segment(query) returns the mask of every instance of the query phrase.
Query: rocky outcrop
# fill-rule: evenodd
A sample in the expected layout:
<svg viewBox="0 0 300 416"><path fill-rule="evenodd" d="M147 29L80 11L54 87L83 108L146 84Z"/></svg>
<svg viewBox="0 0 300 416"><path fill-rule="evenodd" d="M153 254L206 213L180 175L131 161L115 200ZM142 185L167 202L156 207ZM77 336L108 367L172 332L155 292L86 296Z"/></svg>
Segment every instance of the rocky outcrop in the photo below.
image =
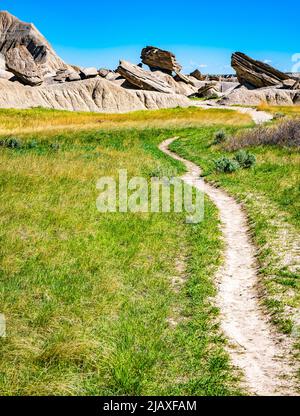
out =
<svg viewBox="0 0 300 416"><path fill-rule="evenodd" d="M292 78L285 80L281 82L282 86L282 89L291 89L295 90L300 88L300 82L299 80L291 79Z"/></svg>
<svg viewBox="0 0 300 416"><path fill-rule="evenodd" d="M190 96L194 94L198 89L201 83L200 81L194 80L197 84L197 86L190 84L192 83L187 83L183 81L179 78L177 78L178 80L170 75L160 71L156 71L155 76L161 79L167 83L170 87L171 88L173 93L180 94L182 94L186 96Z"/></svg>
<svg viewBox="0 0 300 416"><path fill-rule="evenodd" d="M11 72L21 81L25 84L33 86L42 84L43 78L40 68L36 65L32 56L26 47L22 45L17 46L19 47L12 48L7 51L6 56L6 65L10 72Z"/></svg>
<svg viewBox="0 0 300 416"><path fill-rule="evenodd" d="M221 97L221 83L215 82L207 82L209 83L205 83L202 87L200 87L195 95L196 96L200 98L207 98L205 99L217 98Z"/></svg>
<svg viewBox="0 0 300 416"><path fill-rule="evenodd" d="M193 77L200 81L201 81L205 80L205 78L197 68L196 70L195 70L189 74Z"/></svg>
<svg viewBox="0 0 300 416"><path fill-rule="evenodd" d="M177 82L179 82L181 81L189 85L195 86L195 80L197 83L197 80L192 77L190 77L181 73L182 72L176 72L176 74L174 78Z"/></svg>
<svg viewBox="0 0 300 416"><path fill-rule="evenodd" d="M25 86L17 82L12 82L0 79L0 108L12 108L23 109L41 106L41 107L57 109L61 110L105 112L114 113L149 109L170 108L180 106L190 106L190 100L182 95L158 93L160 92L146 91L128 90L102 78L99 77L91 79L85 80L75 82L49 85L44 85L36 87Z"/></svg>
<svg viewBox="0 0 300 416"><path fill-rule="evenodd" d="M98 76L98 70L94 67L89 67L87 68L82 68L80 74L82 79L86 79L93 78Z"/></svg>
<svg viewBox="0 0 300 416"><path fill-rule="evenodd" d="M232 59L239 78L247 87L241 87L233 76L206 76L205 81L198 69L190 75L180 73L181 68L173 53L149 46L142 51L143 62L150 66L151 71L143 69L142 64L135 65L122 60L116 72L107 69L81 68L65 64L55 53L47 41L32 24L25 23L6 12L0 12L0 108L20 108L42 107L75 111L122 112L137 110L167 108L181 106L191 106L191 102L187 97L196 96L208 99L222 97L219 102L226 104L236 104L257 105L264 101L274 104L287 105L300 104L300 82L299 78L284 74L268 65L252 59L241 53L234 54ZM209 82L210 78L218 81Z"/></svg>
<svg viewBox="0 0 300 416"><path fill-rule="evenodd" d="M33 24L25 23L15 17L7 12L0 12L0 51L5 63L6 69L11 72L23 83L27 85L39 85L48 77L55 77L58 70L71 70L72 68L61 60L56 54L48 42L40 33Z"/></svg>
<svg viewBox="0 0 300 416"><path fill-rule="evenodd" d="M52 78L47 78L47 83L60 83L77 81L81 79L81 77L79 73L74 71L75 70L58 70L56 76Z"/></svg>
<svg viewBox="0 0 300 416"><path fill-rule="evenodd" d="M108 69L104 68L100 68L98 71L99 76L103 77L101 78L106 78L112 71Z"/></svg>
<svg viewBox="0 0 300 416"><path fill-rule="evenodd" d="M143 63L149 66L152 71L159 70L167 73L171 75L173 71L176 72L180 72L182 68L180 64L178 63L174 54L168 51L164 50L152 46L148 46L142 50L141 57Z"/></svg>
<svg viewBox="0 0 300 416"><path fill-rule="evenodd" d="M157 76L153 73L145 70L136 65L130 63L126 61L120 61L119 66L116 71L131 84L141 89L146 90L155 91L165 93L174 93L173 89L169 86L167 82Z"/></svg>
<svg viewBox="0 0 300 416"><path fill-rule="evenodd" d="M231 63L237 74L238 79L241 84L249 88L259 88L278 85L283 81L288 79L290 77L282 72L281 72L269 65L260 61L257 61L244 54L240 52L237 52L232 55L232 61Z"/></svg>
<svg viewBox="0 0 300 416"><path fill-rule="evenodd" d="M224 97L219 101L220 104L229 105L251 105L255 106L259 105L264 102L265 102L271 105L291 105L300 104L300 90L286 90L272 87L257 89L250 90L243 86L241 86L231 91Z"/></svg>
<svg viewBox="0 0 300 416"><path fill-rule="evenodd" d="M116 71L120 76L128 82L126 83L122 83L114 77L113 79L109 78L109 74L106 78L111 80L116 83L117 82L125 88L138 88L146 90L161 92L171 94L181 94L187 96L193 95L203 83L191 77L181 74L177 74L175 78L164 72L158 70L154 72L147 71L138 66L125 61L121 61L120 65Z"/></svg>

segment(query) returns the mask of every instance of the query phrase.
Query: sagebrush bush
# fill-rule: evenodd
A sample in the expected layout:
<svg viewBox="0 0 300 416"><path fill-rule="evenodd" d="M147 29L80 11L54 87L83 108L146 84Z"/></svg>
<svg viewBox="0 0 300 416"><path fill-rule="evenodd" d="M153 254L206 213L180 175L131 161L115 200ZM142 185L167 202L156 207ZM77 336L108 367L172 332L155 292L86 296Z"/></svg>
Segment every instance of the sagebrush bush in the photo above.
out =
<svg viewBox="0 0 300 416"><path fill-rule="evenodd" d="M225 131L223 130L219 130L221 131L216 132L214 136L214 144L219 144L225 142L227 137Z"/></svg>
<svg viewBox="0 0 300 416"><path fill-rule="evenodd" d="M224 156L219 159L214 161L215 163L216 170L219 172L226 173L231 173L237 171L240 167L239 163L235 160Z"/></svg>
<svg viewBox="0 0 300 416"><path fill-rule="evenodd" d="M274 115L274 119L281 119L285 117L285 114L281 112L276 112Z"/></svg>
<svg viewBox="0 0 300 416"><path fill-rule="evenodd" d="M1 140L0 143L1 146L4 147L12 149L18 149L22 147L23 146L22 142L19 138L11 137L13 138L9 138Z"/></svg>
<svg viewBox="0 0 300 416"><path fill-rule="evenodd" d="M247 169L255 165L256 161L256 157L255 155L244 150L239 150L235 156L235 160L239 163L240 167Z"/></svg>
<svg viewBox="0 0 300 416"><path fill-rule="evenodd" d="M274 145L292 147L300 147L300 118L293 119L284 119L275 125L266 127L262 126L246 130L231 138L228 142L228 139L225 147L227 151L232 151L251 146L268 145Z"/></svg>

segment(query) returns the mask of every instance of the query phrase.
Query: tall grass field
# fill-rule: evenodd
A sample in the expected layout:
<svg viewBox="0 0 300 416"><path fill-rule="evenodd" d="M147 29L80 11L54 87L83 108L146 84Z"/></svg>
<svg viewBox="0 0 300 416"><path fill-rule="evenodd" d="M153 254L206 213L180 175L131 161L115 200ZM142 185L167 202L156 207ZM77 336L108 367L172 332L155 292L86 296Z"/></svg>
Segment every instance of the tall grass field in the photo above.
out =
<svg viewBox="0 0 300 416"><path fill-rule="evenodd" d="M183 175L184 166L160 152L157 146L165 139L177 136L171 148L184 157L200 165L207 180L217 184L242 203L250 221L253 240L258 248L261 282L262 302L278 329L294 338L295 354L299 351L300 339L293 331L300 304L299 275L290 257L299 233L299 148L271 145L258 145L246 148L257 158L255 166L229 173L216 172L215 161L221 157L234 157L236 150L227 150L232 137L255 127L248 115L228 110L206 110L195 108L149 111L118 115L74 113L37 108L30 110L0 110L0 312L6 316L6 338L0 338L0 395L126 395L177 395L224 396L246 394L241 387L241 374L232 366L226 350L226 340L220 329L220 315L215 303L216 289L215 273L222 264L224 255L218 211L206 197L204 221L197 224L186 224L184 213L101 213L96 210L97 180L105 175L117 179L119 169L127 169L129 176L141 176L151 180L154 176ZM215 143L215 136L221 129L226 137L225 143Z"/></svg>

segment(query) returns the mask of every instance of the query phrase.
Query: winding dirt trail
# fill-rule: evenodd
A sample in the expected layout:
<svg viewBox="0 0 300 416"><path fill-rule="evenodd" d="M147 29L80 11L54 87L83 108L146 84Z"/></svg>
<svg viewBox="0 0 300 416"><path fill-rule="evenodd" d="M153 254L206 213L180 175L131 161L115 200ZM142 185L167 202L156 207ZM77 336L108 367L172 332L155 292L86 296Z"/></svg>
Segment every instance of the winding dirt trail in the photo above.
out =
<svg viewBox="0 0 300 416"><path fill-rule="evenodd" d="M181 178L187 183L206 193L219 210L222 231L226 249L224 255L224 263L217 276L218 293L217 302L221 312L221 323L222 329L229 341L228 347L232 363L244 372L244 387L250 394L267 396L274 395L293 395L297 394L294 369L291 363L291 353L289 343L280 335L276 334L275 330L270 323L259 302L258 275L256 260L256 250L250 239L246 215L240 205L224 191L207 183L200 177L201 171L198 166L170 151L169 146L177 137L164 141L159 147L164 153L186 165L187 173ZM270 115L251 109L239 109L238 111L247 112L252 116L255 122L259 123L270 120Z"/></svg>

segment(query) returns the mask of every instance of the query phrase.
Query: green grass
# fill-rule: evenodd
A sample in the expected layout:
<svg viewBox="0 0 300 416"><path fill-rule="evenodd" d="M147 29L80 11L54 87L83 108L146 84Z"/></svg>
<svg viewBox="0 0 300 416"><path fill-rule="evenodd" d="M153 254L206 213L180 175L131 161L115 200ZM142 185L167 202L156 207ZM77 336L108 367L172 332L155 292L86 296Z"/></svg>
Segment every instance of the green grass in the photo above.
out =
<svg viewBox="0 0 300 416"><path fill-rule="evenodd" d="M210 201L206 200L204 221L197 225L187 225L183 214L100 214L95 207L97 195L96 182L102 175L117 177L118 170L126 168L130 176L146 177L182 174L183 166L159 152L157 145L165 139L176 136L181 138L172 145L178 153L199 164L208 180L216 182L243 203L250 219L253 236L258 248L265 302L282 331L290 333L293 329L293 318L299 309L299 276L279 253L288 254L299 232L299 153L294 149L262 147L249 150L257 155L257 166L250 170L241 170L229 175L214 172L214 160L226 153L221 146L212 145L214 133L222 128L231 134L252 123L248 116L231 111L187 108L114 115L75 113L38 109L21 111L0 110L0 139L16 137L22 141L21 149L0 148L0 313L5 313L7 320L7 338L0 338L0 395L227 395L240 394L239 375L231 366L225 348L226 343L220 331L218 312L214 305L215 288L214 275L222 260L223 250L217 211ZM174 286L174 278L185 279L180 286Z"/></svg>
<svg viewBox="0 0 300 416"><path fill-rule="evenodd" d="M181 139L172 144L172 149L184 157L191 160L200 165L207 180L215 183L225 189L238 200L243 203L249 218L254 240L258 247L258 257L261 267L261 278L265 304L269 309L273 320L284 333L298 333L300 300L300 281L299 270L295 267L299 260L298 253L300 218L300 176L299 171L300 161L299 150L292 148L282 148L275 146L262 146L247 149L257 157L257 165L251 169L239 170L231 174L216 173L214 161L223 155L233 156L233 154L224 151L221 145L217 146L213 145L214 135L218 129L214 127L206 127L200 130L192 130L181 133ZM233 135L237 128L226 128L228 136Z"/></svg>
<svg viewBox="0 0 300 416"><path fill-rule="evenodd" d="M7 317L7 338L0 339L0 395L129 395L156 394L226 395L239 394L238 379L230 364L224 349L225 342L219 330L217 309L210 302L215 293L213 276L222 259L222 249L217 211L207 200L205 221L197 225L187 225L183 214L99 214L95 206L97 196L96 181L103 175L116 177L118 169L127 168L130 175L142 175L149 178L155 173L182 172L182 166L157 150L157 144L177 132L170 130L148 130L127 129L115 131L100 130L64 132L50 134L31 133L22 137L23 147L19 149L0 148L0 206L1 214L0 299L1 311ZM172 279L183 274L187 282L175 290ZM176 267L177 261L185 267ZM58 142L60 147L50 146Z"/></svg>

